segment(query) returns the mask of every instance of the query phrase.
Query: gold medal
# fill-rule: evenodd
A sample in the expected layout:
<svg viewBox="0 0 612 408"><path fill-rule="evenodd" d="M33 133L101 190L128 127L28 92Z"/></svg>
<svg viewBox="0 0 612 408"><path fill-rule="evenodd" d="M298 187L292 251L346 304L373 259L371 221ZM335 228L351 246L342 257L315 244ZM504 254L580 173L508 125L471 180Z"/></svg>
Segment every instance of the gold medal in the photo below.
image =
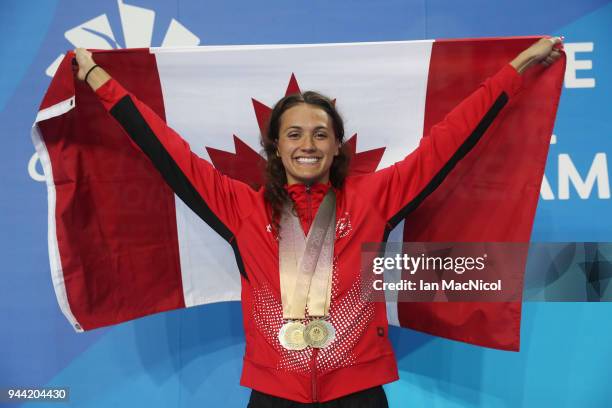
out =
<svg viewBox="0 0 612 408"><path fill-rule="evenodd" d="M323 348L328 346L335 338L335 329L327 320L316 319L307 324L304 330L303 337L306 344L314 348Z"/></svg>
<svg viewBox="0 0 612 408"><path fill-rule="evenodd" d="M292 350L301 350L306 349L307 345L304 340L304 333L305 327L302 323L295 321L291 321L284 324L281 328L279 332L278 338L281 344L285 349Z"/></svg>

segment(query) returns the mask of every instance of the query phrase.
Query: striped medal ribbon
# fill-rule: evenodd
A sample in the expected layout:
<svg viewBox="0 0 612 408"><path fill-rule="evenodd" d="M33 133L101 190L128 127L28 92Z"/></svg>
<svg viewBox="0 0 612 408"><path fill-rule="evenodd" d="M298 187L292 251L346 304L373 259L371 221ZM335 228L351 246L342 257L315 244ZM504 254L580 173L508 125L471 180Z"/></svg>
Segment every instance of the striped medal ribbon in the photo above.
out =
<svg viewBox="0 0 612 408"><path fill-rule="evenodd" d="M335 328L327 321L331 296L332 267L334 246L336 196L331 188L320 205L308 235L305 237L298 218L293 212L290 203L285 206L280 220L279 261L281 295L284 323L279 332L278 337L281 345L288 350L301 350L307 347L322 348L328 346L335 338ZM307 307L309 316L317 318L305 324Z"/></svg>

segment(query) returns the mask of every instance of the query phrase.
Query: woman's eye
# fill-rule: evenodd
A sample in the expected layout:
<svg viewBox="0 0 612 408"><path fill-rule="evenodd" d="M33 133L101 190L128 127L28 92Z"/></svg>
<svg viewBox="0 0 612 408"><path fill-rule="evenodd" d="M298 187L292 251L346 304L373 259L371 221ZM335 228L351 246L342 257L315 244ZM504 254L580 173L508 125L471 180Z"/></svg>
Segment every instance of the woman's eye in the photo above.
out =
<svg viewBox="0 0 612 408"><path fill-rule="evenodd" d="M291 138L295 138L299 137L299 134L297 133L292 133L288 134L288 137Z"/></svg>
<svg viewBox="0 0 612 408"><path fill-rule="evenodd" d="M315 135L319 138L326 138L327 136L327 134L325 133L318 133Z"/></svg>

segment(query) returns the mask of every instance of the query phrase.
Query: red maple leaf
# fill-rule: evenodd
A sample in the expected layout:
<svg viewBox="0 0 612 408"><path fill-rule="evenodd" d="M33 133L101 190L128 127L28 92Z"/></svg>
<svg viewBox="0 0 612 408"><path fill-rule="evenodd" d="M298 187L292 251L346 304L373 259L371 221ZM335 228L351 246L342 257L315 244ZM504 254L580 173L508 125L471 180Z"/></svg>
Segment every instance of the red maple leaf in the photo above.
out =
<svg viewBox="0 0 612 408"><path fill-rule="evenodd" d="M375 171L384 153L385 149L384 147L365 151L363 152L356 153L357 134L354 134L351 138L344 142L344 145L351 158L349 169L349 175L360 175L370 173Z"/></svg>
<svg viewBox="0 0 612 408"><path fill-rule="evenodd" d="M266 160L259 154L235 135L233 135L236 154L222 150L206 147L208 153L214 166L224 174L228 176L246 183L256 190L264 184L264 172Z"/></svg>
<svg viewBox="0 0 612 408"><path fill-rule="evenodd" d="M264 184L264 172L266 161L263 157L234 134L235 154L209 147L206 148L213 165L224 174L249 184L252 188L257 189ZM351 158L349 169L349 175L358 175L370 173L375 171L385 151L384 147L356 153L357 134L354 134L351 138L344 142L344 148ZM272 109L259 101L252 99L253 106L261 134L265 134L267 130L267 125ZM301 92L294 74L292 73L285 95L288 95ZM335 103L335 99L331 101Z"/></svg>

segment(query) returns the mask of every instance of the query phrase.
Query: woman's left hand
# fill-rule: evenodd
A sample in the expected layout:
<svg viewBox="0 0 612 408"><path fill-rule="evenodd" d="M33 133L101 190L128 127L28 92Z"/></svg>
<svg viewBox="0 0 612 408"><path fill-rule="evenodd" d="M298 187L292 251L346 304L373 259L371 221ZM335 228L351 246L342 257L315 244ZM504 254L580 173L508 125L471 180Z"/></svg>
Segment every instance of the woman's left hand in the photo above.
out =
<svg viewBox="0 0 612 408"><path fill-rule="evenodd" d="M549 66L555 62L561 57L563 49L563 37L550 37L548 38L542 38L518 55L510 64L520 73L524 72L528 68L538 63L540 63L545 66Z"/></svg>

